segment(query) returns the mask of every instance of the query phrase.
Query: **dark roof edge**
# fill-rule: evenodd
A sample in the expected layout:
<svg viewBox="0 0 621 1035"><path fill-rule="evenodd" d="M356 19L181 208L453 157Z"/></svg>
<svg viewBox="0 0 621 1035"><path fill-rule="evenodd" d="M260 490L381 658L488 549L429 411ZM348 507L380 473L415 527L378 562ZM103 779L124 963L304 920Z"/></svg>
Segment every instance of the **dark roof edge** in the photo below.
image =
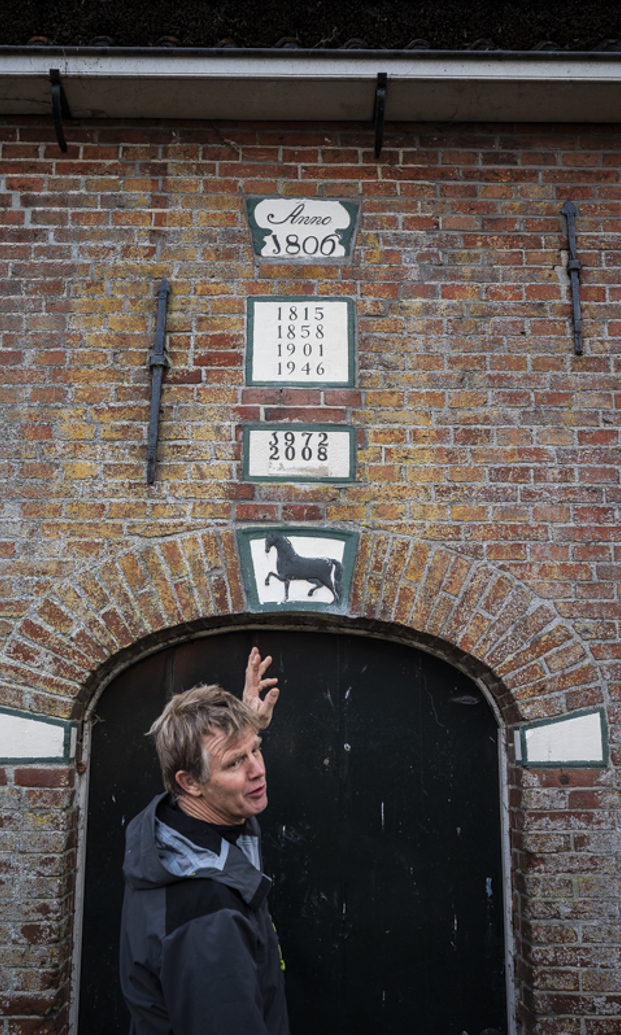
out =
<svg viewBox="0 0 621 1035"><path fill-rule="evenodd" d="M63 46L51 45L24 45L18 46L0 45L0 55L44 55L68 57L136 56L145 57L153 56L226 57L266 56L288 60L298 56L305 59L328 57L344 61L358 59L363 56L372 58L393 57L416 59L435 58L470 60L479 62L489 59L517 59L543 62L547 61L575 59L594 61L621 60L621 51L611 50L547 50L535 49L525 50L481 49L435 50L431 48L399 49L379 48L304 48L292 47L246 48L229 46L223 47L121 47Z"/></svg>

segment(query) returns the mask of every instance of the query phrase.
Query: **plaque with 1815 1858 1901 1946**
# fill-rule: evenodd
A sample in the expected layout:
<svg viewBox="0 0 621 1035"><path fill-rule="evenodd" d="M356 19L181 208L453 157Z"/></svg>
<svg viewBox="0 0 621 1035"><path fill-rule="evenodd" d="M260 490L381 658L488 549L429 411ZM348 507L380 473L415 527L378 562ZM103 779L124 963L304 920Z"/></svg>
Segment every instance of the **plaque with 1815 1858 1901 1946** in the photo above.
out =
<svg viewBox="0 0 621 1035"><path fill-rule="evenodd" d="M272 297L251 297L247 303L247 383L260 385L347 386L354 384L354 303L352 299L305 296Z"/></svg>

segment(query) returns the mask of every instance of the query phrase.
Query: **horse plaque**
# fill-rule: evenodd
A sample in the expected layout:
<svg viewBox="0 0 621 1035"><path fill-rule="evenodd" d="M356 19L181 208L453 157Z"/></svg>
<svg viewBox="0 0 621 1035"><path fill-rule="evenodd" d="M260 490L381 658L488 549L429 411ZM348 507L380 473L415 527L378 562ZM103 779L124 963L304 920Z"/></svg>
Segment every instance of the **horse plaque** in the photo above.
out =
<svg viewBox="0 0 621 1035"><path fill-rule="evenodd" d="M305 296L267 296L247 299L247 346L246 379L249 385L334 386L349 386L354 384L354 301L348 298L328 298Z"/></svg>
<svg viewBox="0 0 621 1035"><path fill-rule="evenodd" d="M348 601L358 536L354 531L283 527L276 529L243 529L238 531L240 554L249 603L254 610L292 609L297 610L317 609L345 610Z"/></svg>
<svg viewBox="0 0 621 1035"><path fill-rule="evenodd" d="M332 595L332 602L338 603L342 594L342 562L333 556L304 556L296 552L289 538L280 532L272 531L267 534L265 541L265 551L268 555L273 548L276 552L276 571L270 571L265 578L265 585L269 586L271 578L275 578L284 585L284 602L289 601L289 589L292 581L307 582L310 586L306 596L311 597L320 587L325 587Z"/></svg>
<svg viewBox="0 0 621 1035"><path fill-rule="evenodd" d="M244 480L255 481L304 481L345 482L355 480L355 432L354 428L319 424L288 424L255 424L245 426L243 430L243 460Z"/></svg>

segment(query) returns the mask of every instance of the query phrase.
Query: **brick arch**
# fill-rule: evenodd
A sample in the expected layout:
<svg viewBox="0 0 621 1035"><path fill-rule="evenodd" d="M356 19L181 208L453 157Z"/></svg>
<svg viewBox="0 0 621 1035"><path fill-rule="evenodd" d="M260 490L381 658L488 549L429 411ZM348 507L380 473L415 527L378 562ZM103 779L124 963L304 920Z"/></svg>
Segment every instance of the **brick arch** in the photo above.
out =
<svg viewBox="0 0 621 1035"><path fill-rule="evenodd" d="M81 719L102 669L111 674L147 652L167 644L166 629L175 639L191 637L207 620L213 625L218 616L243 616L247 611L233 532L224 530L190 533L129 549L60 583L22 619L0 655L0 676L5 703L40 713ZM573 627L562 619L552 605L538 597L525 584L485 562L441 545L375 532L362 533L347 624L356 619L415 632L419 643L479 675L484 672L507 722L553 714L602 701L602 684L597 668Z"/></svg>
<svg viewBox="0 0 621 1035"><path fill-rule="evenodd" d="M603 700L603 686L598 670L576 632L553 607L512 576L477 558L436 543L414 541L408 537L365 531L361 535L350 605L346 617L305 613L298 623L310 628L318 623L362 628L381 635L401 637L457 664L489 687L508 726L521 719L556 714ZM97 694L118 671L150 652L191 637L203 630L248 622L234 533L223 529L189 533L133 547L60 583L22 619L0 656L0 678L4 703L33 712L80 719ZM535 825L535 840L542 848L524 847L527 820L523 792L539 785L539 779L509 762L506 775L510 806L507 820L510 839L516 1002L525 1018L534 994L529 903L532 890L528 869L531 865L538 881L546 874L560 828L570 831L571 815L556 817L549 836ZM78 865L74 845L65 857L72 870Z"/></svg>
<svg viewBox="0 0 621 1035"><path fill-rule="evenodd" d="M362 537L352 603L352 612L422 632L446 659L454 658L489 685L507 722L547 717L603 701L603 676L576 630L560 616L554 606L534 593L525 583L485 561L441 545L378 533Z"/></svg>

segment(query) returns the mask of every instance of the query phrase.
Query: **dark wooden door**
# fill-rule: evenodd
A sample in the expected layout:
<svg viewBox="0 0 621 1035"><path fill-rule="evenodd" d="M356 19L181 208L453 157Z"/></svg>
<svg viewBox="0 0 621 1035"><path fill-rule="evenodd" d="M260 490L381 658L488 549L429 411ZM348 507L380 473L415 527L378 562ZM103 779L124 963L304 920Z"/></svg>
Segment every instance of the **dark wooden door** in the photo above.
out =
<svg viewBox="0 0 621 1035"><path fill-rule="evenodd" d="M448 664L405 645L355 635L265 630L259 633L238 631L196 640L154 655L127 670L109 686L99 702L93 731L79 1035L125 1035L129 1020L117 987L117 947L122 888L121 868L125 824L162 788L153 749L144 733L172 693L206 680L240 693L247 654L254 643L275 657L272 670L283 686L277 716L265 739L269 806L263 817L265 870L275 879L270 902L284 951L292 1035L477 1035L488 1026L506 1032L500 818L496 723L476 684Z"/></svg>

